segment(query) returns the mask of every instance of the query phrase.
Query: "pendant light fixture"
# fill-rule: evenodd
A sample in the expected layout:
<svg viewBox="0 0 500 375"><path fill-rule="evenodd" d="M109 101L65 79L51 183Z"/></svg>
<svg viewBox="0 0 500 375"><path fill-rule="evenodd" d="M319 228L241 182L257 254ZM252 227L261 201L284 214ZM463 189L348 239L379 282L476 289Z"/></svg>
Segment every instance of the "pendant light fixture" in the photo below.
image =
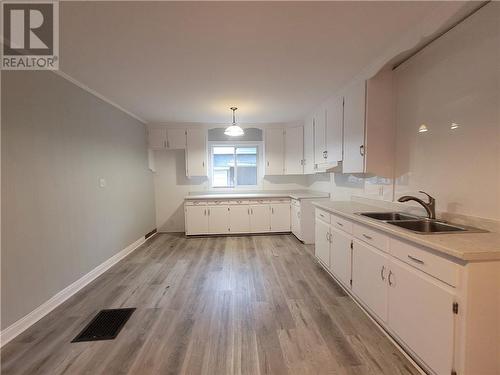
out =
<svg viewBox="0 0 500 375"><path fill-rule="evenodd" d="M231 107L232 113L232 125L228 126L225 130L224 134L230 136L242 136L244 133L243 129L240 126L236 125L235 116L235 111L238 109L235 107Z"/></svg>

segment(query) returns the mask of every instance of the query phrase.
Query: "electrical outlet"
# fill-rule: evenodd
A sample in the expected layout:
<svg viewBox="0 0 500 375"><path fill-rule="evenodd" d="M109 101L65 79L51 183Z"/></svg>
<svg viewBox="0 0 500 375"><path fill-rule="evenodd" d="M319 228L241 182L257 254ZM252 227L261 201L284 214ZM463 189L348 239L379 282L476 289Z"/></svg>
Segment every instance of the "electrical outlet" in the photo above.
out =
<svg viewBox="0 0 500 375"><path fill-rule="evenodd" d="M105 188L106 186L106 180L103 178L99 178L99 187L101 188Z"/></svg>

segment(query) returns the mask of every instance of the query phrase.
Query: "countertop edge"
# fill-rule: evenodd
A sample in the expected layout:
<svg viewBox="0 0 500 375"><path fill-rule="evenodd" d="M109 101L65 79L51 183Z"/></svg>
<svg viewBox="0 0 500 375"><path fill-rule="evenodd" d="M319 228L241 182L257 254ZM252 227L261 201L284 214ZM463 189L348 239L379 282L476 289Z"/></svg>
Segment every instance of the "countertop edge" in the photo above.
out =
<svg viewBox="0 0 500 375"><path fill-rule="evenodd" d="M404 230L395 227L393 228L389 226L390 224L380 222L376 222L371 219L362 217L358 215L349 213L323 204L320 202L311 202L315 207L320 208L331 213L344 217L348 219L373 228L394 236L406 241L411 242L430 249L460 261L468 262L489 261L500 261L500 252L493 253L489 251L470 253L458 252L447 247L425 241L425 238L420 239L408 233L402 232ZM362 204L373 211L383 212L391 210L373 206ZM460 236L468 235L465 233L458 234L449 234L447 235Z"/></svg>
<svg viewBox="0 0 500 375"><path fill-rule="evenodd" d="M231 199L248 199L271 198L288 198L300 200L305 199L318 199L329 198L329 193L314 193L300 192L296 193L292 192L281 192L273 193L244 193L210 194L206 195L202 194L196 195L189 195L184 197L184 200L204 200Z"/></svg>

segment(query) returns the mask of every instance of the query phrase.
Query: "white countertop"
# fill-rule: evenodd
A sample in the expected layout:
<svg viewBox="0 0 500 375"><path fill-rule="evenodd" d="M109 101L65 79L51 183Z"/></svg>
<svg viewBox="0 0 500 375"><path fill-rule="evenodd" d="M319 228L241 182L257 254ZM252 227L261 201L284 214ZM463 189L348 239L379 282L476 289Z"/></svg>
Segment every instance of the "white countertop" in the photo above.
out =
<svg viewBox="0 0 500 375"><path fill-rule="evenodd" d="M419 234L373 219L361 216L355 214L361 212L385 212L391 210L352 201L318 201L312 203L316 206L327 211L374 228L395 236L429 248L433 250L464 261L479 261L500 260L500 234L491 232L487 233L463 233L441 234Z"/></svg>
<svg viewBox="0 0 500 375"><path fill-rule="evenodd" d="M307 199L329 198L329 193L327 193L312 191L296 190L298 191L271 191L233 192L225 192L221 193L215 192L201 192L189 195L185 197L185 200L194 200L217 199L241 199L248 198L246 199L257 198L278 198Z"/></svg>

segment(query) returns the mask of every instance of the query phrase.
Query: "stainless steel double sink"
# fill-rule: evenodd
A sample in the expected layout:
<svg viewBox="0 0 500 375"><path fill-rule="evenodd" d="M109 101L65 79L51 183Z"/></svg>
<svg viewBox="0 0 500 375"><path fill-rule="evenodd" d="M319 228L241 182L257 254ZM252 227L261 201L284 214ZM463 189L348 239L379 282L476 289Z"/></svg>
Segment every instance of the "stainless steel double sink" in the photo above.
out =
<svg viewBox="0 0 500 375"><path fill-rule="evenodd" d="M467 233L474 233L487 232L477 228L466 226L451 224L443 221L424 218L400 212L362 212L356 214L377 220L420 234Z"/></svg>

